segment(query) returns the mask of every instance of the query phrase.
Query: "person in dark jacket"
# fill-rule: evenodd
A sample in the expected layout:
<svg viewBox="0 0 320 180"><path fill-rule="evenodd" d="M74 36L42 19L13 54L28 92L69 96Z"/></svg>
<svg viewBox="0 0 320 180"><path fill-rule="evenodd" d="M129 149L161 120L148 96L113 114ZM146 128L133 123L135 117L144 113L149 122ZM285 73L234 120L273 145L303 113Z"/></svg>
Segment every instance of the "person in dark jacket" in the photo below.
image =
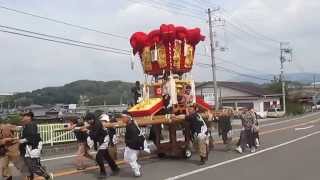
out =
<svg viewBox="0 0 320 180"><path fill-rule="evenodd" d="M132 117L126 115L122 115L127 118L126 119L127 127L126 125L125 142L126 145L124 155L124 160L128 162L132 169L133 170L134 176L138 177L142 175L141 174L140 170L141 166L137 163L138 155L141 150L143 150L149 153L150 153L150 149L146 146L148 146L146 142L145 138L136 122L132 119Z"/></svg>
<svg viewBox="0 0 320 180"><path fill-rule="evenodd" d="M96 161L100 169L100 177L103 178L107 177L106 169L105 168L104 164L104 160L106 160L114 174L118 174L120 170L116 163L115 162L111 157L108 151L109 138L107 132L104 128L101 121L96 118L95 114L91 113L89 113L85 116L85 120L88 121L89 125L88 130L90 139L93 141L93 145L95 150L97 150L96 159Z"/></svg>
<svg viewBox="0 0 320 180"><path fill-rule="evenodd" d="M22 115L22 120L21 120L23 127L22 126L22 131L20 137L20 153L23 158L24 156L24 159L31 173L29 179L34 179L34 175L38 176L43 177L46 179L53 179L53 177L52 173L48 173L45 168L41 165L40 158L40 156L42 148L42 140L39 133L38 132L37 124L33 122L33 114L32 112L28 112Z"/></svg>
<svg viewBox="0 0 320 180"><path fill-rule="evenodd" d="M186 119L187 122L189 123L193 141L198 145L198 149L200 157L200 165L204 165L208 157L208 147L209 143L208 134L208 129L202 117L198 111L198 109L195 104L194 106L192 106L188 107Z"/></svg>
<svg viewBox="0 0 320 180"><path fill-rule="evenodd" d="M133 95L133 102L134 100L133 105L139 104L138 103L138 102L142 95L142 91L141 86L139 81L137 81L136 80L135 85L136 86L132 87L131 92Z"/></svg>
<svg viewBox="0 0 320 180"><path fill-rule="evenodd" d="M232 128L230 117L231 116L222 116L217 120L218 124L218 128L219 136L221 136L224 144L226 145L226 149L229 150L231 145L232 137L229 135L227 135L231 132Z"/></svg>

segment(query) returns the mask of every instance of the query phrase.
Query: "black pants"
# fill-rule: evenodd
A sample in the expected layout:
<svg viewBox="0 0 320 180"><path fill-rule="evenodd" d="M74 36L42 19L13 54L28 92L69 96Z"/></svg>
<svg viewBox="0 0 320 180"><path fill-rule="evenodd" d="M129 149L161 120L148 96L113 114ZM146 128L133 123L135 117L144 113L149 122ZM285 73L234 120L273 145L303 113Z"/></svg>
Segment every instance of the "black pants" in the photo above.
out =
<svg viewBox="0 0 320 180"><path fill-rule="evenodd" d="M254 139L258 139L260 142L260 138L259 133L260 132L257 131L253 132Z"/></svg>
<svg viewBox="0 0 320 180"><path fill-rule="evenodd" d="M96 161L99 166L100 170L101 173L105 173L106 172L104 164L104 160L106 160L108 163L112 171L118 171L119 169L119 168L116 164L115 162L111 157L107 149L102 149L98 150L98 151L96 155Z"/></svg>
<svg viewBox="0 0 320 180"><path fill-rule="evenodd" d="M45 179L49 179L50 177L49 173L47 172L45 168L41 165L40 158L32 158L26 157L25 160L26 164L28 167L32 175L31 179L33 179L33 176L34 174L45 178Z"/></svg>
<svg viewBox="0 0 320 180"><path fill-rule="evenodd" d="M232 140L232 138L230 137L228 137L228 132L222 132L221 137L222 135L223 144L229 144Z"/></svg>
<svg viewBox="0 0 320 180"><path fill-rule="evenodd" d="M240 147L245 148L248 143L249 147L249 148L256 147L254 134L252 130L250 129L246 129L248 130L241 131L240 134L240 138L237 144L237 146L242 146Z"/></svg>

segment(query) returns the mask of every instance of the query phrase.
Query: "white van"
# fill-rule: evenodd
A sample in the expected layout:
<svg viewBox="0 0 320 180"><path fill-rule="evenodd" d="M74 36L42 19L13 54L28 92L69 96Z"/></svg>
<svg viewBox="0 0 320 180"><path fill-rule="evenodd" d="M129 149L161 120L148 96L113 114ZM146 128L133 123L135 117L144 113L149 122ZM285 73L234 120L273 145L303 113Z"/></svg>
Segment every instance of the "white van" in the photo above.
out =
<svg viewBox="0 0 320 180"><path fill-rule="evenodd" d="M285 114L286 113L278 108L271 108L273 109L269 109L267 112L267 117L274 118L276 118L283 117Z"/></svg>

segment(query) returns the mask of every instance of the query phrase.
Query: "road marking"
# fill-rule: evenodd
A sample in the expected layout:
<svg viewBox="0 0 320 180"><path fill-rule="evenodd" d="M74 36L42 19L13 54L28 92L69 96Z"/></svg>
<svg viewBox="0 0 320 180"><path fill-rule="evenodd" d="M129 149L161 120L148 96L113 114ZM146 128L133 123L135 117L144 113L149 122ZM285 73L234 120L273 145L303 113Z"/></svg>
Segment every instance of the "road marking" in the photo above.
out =
<svg viewBox="0 0 320 180"><path fill-rule="evenodd" d="M304 116L291 119L281 121L272 123L267 123L263 125L259 126L262 128L263 127L267 127L280 124L289 122L299 120L304 118L311 117L319 114L317 113L311 113L313 114L309 114ZM76 155L68 155L66 156L58 156L60 157L49 158L41 160L43 162L57 160L63 159L72 158L76 157ZM242 130L240 129L235 129L234 132L239 132ZM182 140L185 138L182 138L178 140ZM168 141L169 140L165 141L168 142ZM310 122L312 122L311 120ZM300 127L300 124L299 125Z"/></svg>
<svg viewBox="0 0 320 180"><path fill-rule="evenodd" d="M269 134L275 132L289 129L294 128L301 126L304 126L305 125L314 123L320 121L320 119L316 119L316 120L309 121L304 123L297 124L290 126L285 127L272 130L261 132L260 135Z"/></svg>
<svg viewBox="0 0 320 180"><path fill-rule="evenodd" d="M288 122L296 121L302 119L314 116L319 115L319 113L311 113L313 114L309 114L301 117L297 117L292 119L282 120L281 122L281 120L278 122L271 123L267 123L263 125L259 126L262 127L266 127L280 124Z"/></svg>
<svg viewBox="0 0 320 180"><path fill-rule="evenodd" d="M87 169L83 170L79 170L71 169L65 170L58 172L54 173L54 177L57 177L70 175L79 173L88 171L97 169L99 167L95 166L91 166L93 167L88 167ZM312 123L319 121L320 121L320 119L318 119L304 123L302 123L286 127L262 132L260 133L261 137L263 135L270 134L276 132L285 130L293 128L300 126L301 126ZM139 158L139 160L146 160L157 157L155 156L157 155L149 155L151 156L147 156ZM121 160L120 160L115 163L119 164L124 164L125 162ZM222 141L216 141L216 143L222 143ZM233 141L235 141L239 138L234 138ZM263 151L262 149L261 151L257 151L259 152Z"/></svg>
<svg viewBox="0 0 320 180"><path fill-rule="evenodd" d="M91 171L89 170L94 170L100 168L97 166L92 166L90 167L89 167L83 170L79 170L73 169L65 170L60 172L56 172L54 173L54 177L57 177L70 175L79 173L84 172ZM139 160L145 160L150 159L156 157L156 155L150 155L146 156L139 158ZM119 160L117 161L116 162L117 165L119 165L127 163L123 160Z"/></svg>
<svg viewBox="0 0 320 180"><path fill-rule="evenodd" d="M304 115L306 116L298 117L294 118L285 120L281 120L278 122L271 123L267 123L260 125L260 128L272 126L282 124L284 123L291 122L299 120L304 120L302 119L315 116L318 117L315 115L319 115L319 113L311 113L313 114ZM242 130L240 129L236 129L232 131L236 132L240 132ZM267 122L269 121L264 121Z"/></svg>
<svg viewBox="0 0 320 180"><path fill-rule="evenodd" d="M279 148L302 140L315 135L320 134L320 131L316 131L307 135L282 143L278 145L267 148L251 154L246 155L236 158L219 163L209 166L192 171L179 175L172 177L167 178L166 180L174 180L179 179L195 174L211 169L221 166L237 161L248 158L254 156Z"/></svg>
<svg viewBox="0 0 320 180"><path fill-rule="evenodd" d="M304 130L309 129L314 127L314 125L312 125L310 126L298 128L295 128L295 131Z"/></svg>

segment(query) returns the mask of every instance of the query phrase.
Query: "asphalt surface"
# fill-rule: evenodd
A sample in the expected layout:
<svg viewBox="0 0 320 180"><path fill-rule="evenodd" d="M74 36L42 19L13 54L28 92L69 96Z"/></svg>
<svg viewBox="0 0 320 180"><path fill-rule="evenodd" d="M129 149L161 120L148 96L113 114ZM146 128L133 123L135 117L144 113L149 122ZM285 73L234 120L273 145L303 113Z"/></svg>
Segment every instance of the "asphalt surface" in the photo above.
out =
<svg viewBox="0 0 320 180"><path fill-rule="evenodd" d="M317 142L320 137L320 113L306 115L303 117L298 117L285 120L281 120L277 119L261 123L261 146L256 153L248 153L240 154L234 151L225 151L223 144L217 144L214 151L211 151L208 162L203 166L198 166L198 157L195 153L192 158L188 160L182 159L161 159L153 158L139 162L142 166L143 177L138 178L142 180L173 179L212 179L227 180L236 179L257 180L255 179L264 180L270 179L289 180L301 179L308 180L316 180L320 179L320 171L318 171L320 160L318 153L320 150L320 144ZM55 157L46 157L43 163L51 170L55 173L55 179L61 180L74 179L82 180L97 179L98 170L93 168L89 170L81 172L75 171L72 159L68 154ZM120 165L121 171L118 176L111 176L107 179L133 179L131 170L128 165ZM237 131L235 131L234 136L238 136ZM94 165L94 162L90 162L89 165Z"/></svg>

